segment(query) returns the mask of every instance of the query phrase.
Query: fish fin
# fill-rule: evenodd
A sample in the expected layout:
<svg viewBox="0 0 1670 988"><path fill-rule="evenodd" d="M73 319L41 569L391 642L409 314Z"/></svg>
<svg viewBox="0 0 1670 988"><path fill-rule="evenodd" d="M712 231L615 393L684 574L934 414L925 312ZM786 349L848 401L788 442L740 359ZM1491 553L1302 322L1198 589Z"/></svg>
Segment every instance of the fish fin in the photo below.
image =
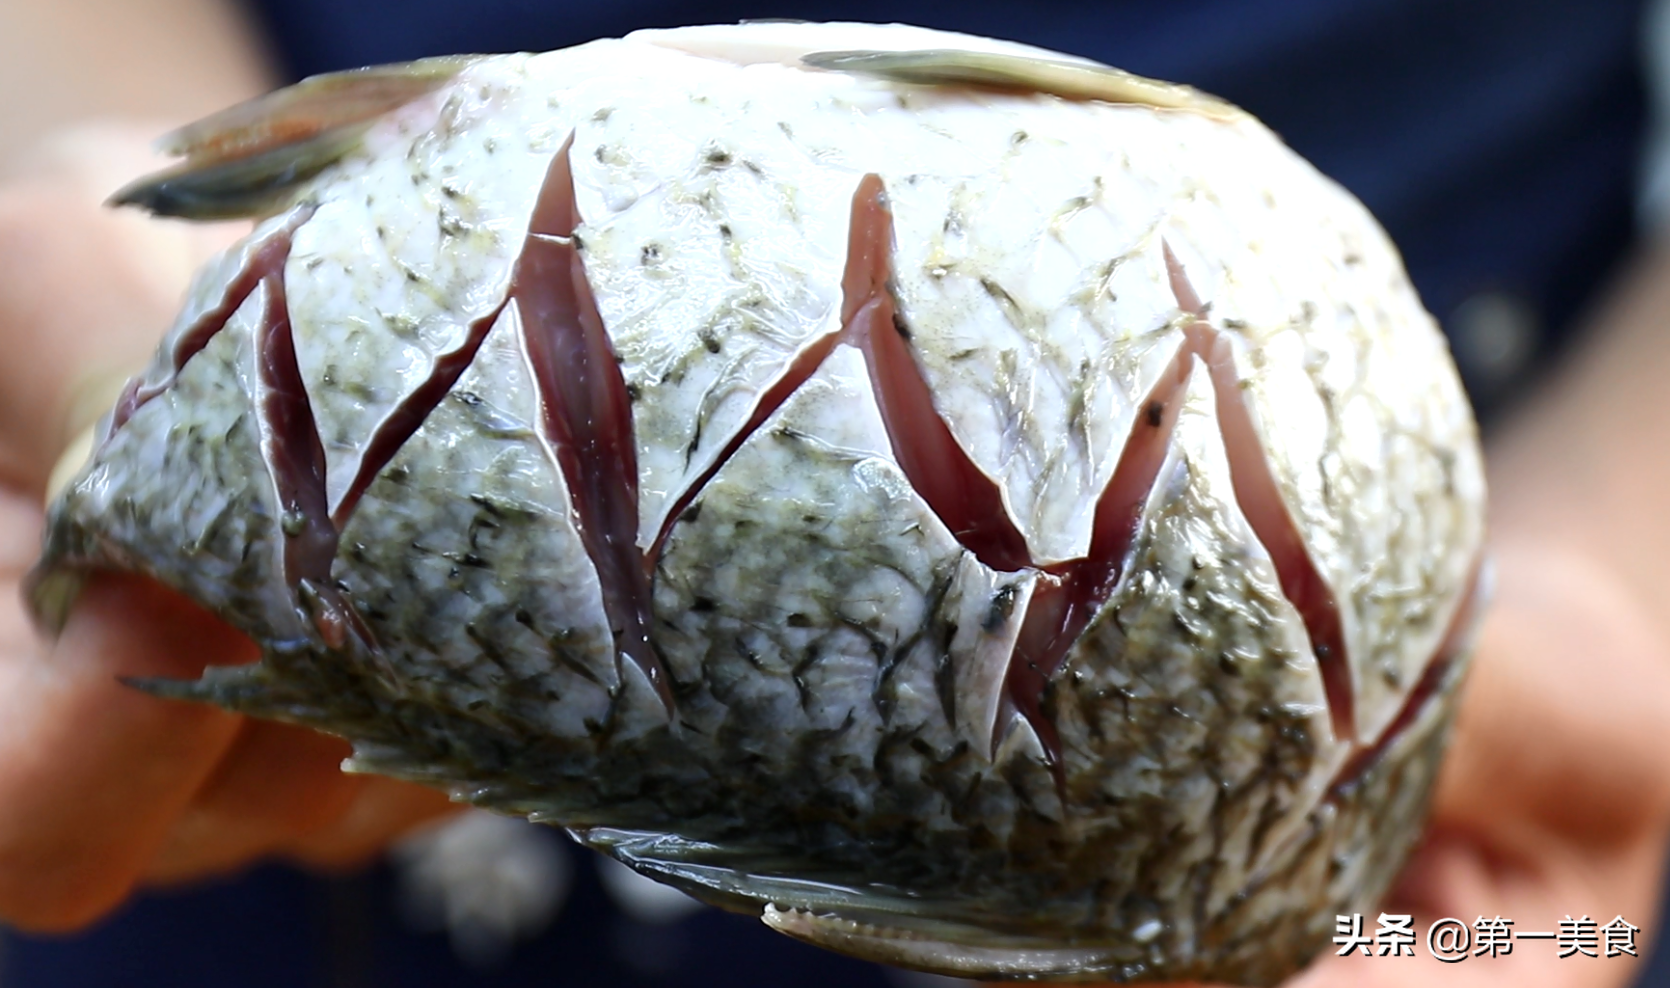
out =
<svg viewBox="0 0 1670 988"><path fill-rule="evenodd" d="M603 827L567 828L576 841L616 859L636 871L719 908L757 915L763 903L792 903L801 908L857 914L889 909L909 909L913 903L901 897L890 897L876 888L856 888L832 875L814 879L784 877L796 866L793 857L766 849L688 839L674 834Z"/></svg>
<svg viewBox="0 0 1670 988"><path fill-rule="evenodd" d="M110 206L136 205L158 215L197 219L223 219L267 215L286 205L297 188L357 146L365 131L382 116L439 89L480 56L453 56L319 75L227 109L165 135L158 143L160 151L184 158L179 164L131 183L110 197Z"/></svg>
<svg viewBox="0 0 1670 988"><path fill-rule="evenodd" d="M62 632L69 615L87 580L87 573L82 569L52 565L42 561L25 577L24 594L30 604L36 623L47 635L55 637Z"/></svg>
<svg viewBox="0 0 1670 988"><path fill-rule="evenodd" d="M777 932L865 959L953 976L996 976L1010 979L1103 980L1121 964L1141 957L1141 944L1061 946L1056 942L1027 935L1009 935L981 926L976 919L952 916L964 903L940 902L936 908L920 898L846 876L787 877L794 863L770 851L691 840L670 834L603 828L581 828L568 831L580 842L698 900L726 910L756 915Z"/></svg>
<svg viewBox="0 0 1670 988"><path fill-rule="evenodd" d="M863 50L813 52L801 58L808 67L872 76L893 81L929 85L960 85L1044 93L1068 99L1137 104L1194 112L1217 119L1231 120L1248 118L1246 113L1233 105L1191 87L1155 80L1089 61L1073 61L1016 54L945 49L897 51Z"/></svg>
<svg viewBox="0 0 1670 988"><path fill-rule="evenodd" d="M120 677L124 685L158 698L210 704L239 714L287 722L329 731L335 722L328 704L290 688L280 675L276 675L269 660L234 666L208 666L199 679L187 680L165 677Z"/></svg>
<svg viewBox="0 0 1670 988"><path fill-rule="evenodd" d="M773 930L814 945L879 962L950 976L1059 981L1105 981L1119 966L1114 951L1103 946L1057 947L1001 944L982 930L964 929L954 939L923 930L865 922L796 908L782 909L768 902L760 919Z"/></svg>
<svg viewBox="0 0 1670 988"><path fill-rule="evenodd" d="M207 667L200 678L191 680L162 677L121 677L121 682L129 687L159 698L214 704L233 711L268 717L278 708L269 700L270 678L264 664L260 662L248 665Z"/></svg>

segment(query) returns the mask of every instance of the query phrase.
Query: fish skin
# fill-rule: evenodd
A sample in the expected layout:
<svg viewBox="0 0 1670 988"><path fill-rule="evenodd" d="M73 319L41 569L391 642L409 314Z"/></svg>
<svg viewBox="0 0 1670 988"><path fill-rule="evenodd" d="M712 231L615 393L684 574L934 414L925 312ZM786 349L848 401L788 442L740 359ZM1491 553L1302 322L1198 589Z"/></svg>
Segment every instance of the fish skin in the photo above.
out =
<svg viewBox="0 0 1670 988"><path fill-rule="evenodd" d="M1327 944L1335 913L1364 912L1387 889L1419 831L1466 667L1464 606L1475 591L1485 500L1476 428L1443 344L1384 234L1362 207L1247 116L806 68L813 52L978 50L992 57L1066 59L1034 49L899 26L763 24L650 32L546 54L463 59L356 128L357 142L251 207L273 212L252 239L289 237L281 274L299 381L319 433L320 503L343 515L329 582L297 586L285 549L297 521L272 462L285 443L268 422L263 283L182 367L178 345L253 261L255 247L235 248L198 279L181 320L80 473L52 505L33 593L43 624L61 621L81 573L104 567L143 572L205 604L263 645L263 662L146 688L323 729L354 742L353 768L445 787L461 800L555 824L648 875L815 944L949 975L1022 980L1279 982ZM611 647L606 581L590 561L531 368L521 313L508 304L553 154L567 154L580 223L571 241L632 402L638 550L652 552L651 628L664 685ZM842 289L855 188L879 175L893 227L889 289L911 357L960 451L993 483L1035 566L1009 573L981 563L918 492L897 456L861 350L839 341L775 409L761 395L842 328ZM1093 545L1097 500L1144 421L1165 421L1163 458L1111 585L1044 685L1036 720L1015 702L1004 669L1031 600ZM1224 400L1245 401L1282 508L1339 608L1355 734L1335 737L1318 656L1243 505L1219 422ZM460 347L477 346L466 370L346 509L372 439ZM1183 345L1195 321L1227 340L1239 386L1225 393ZM1175 408L1150 407L1176 372Z"/></svg>

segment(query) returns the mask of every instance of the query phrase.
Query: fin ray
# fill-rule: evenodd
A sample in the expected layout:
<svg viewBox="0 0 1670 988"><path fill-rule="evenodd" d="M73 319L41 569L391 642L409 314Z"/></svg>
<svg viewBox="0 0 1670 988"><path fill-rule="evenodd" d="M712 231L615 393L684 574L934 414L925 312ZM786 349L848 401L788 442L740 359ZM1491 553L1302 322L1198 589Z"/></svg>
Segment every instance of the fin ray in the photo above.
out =
<svg viewBox="0 0 1670 988"><path fill-rule="evenodd" d="M948 49L927 49L900 51L862 50L813 52L801 58L809 67L877 77L893 81L931 85L962 85L1046 93L1067 99L1139 104L1194 112L1218 119L1239 119L1248 116L1239 108L1187 86L1159 81L1093 62L1043 58L1016 54Z"/></svg>
<svg viewBox="0 0 1670 988"><path fill-rule="evenodd" d="M298 187L357 146L365 131L380 117L429 94L452 80L479 56L449 56L315 76L219 112L165 135L158 143L160 150L184 158L181 163L128 184L110 198L110 206L137 205L157 215L206 220L266 215L283 208Z"/></svg>

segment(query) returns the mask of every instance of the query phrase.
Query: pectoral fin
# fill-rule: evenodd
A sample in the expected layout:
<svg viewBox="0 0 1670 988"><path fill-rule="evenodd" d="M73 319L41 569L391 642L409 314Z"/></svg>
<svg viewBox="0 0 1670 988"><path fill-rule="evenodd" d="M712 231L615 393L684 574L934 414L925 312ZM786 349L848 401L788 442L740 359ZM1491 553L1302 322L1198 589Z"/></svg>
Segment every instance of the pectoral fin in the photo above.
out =
<svg viewBox="0 0 1670 988"><path fill-rule="evenodd" d="M451 56L315 76L225 110L162 137L159 149L184 158L178 165L130 183L110 198L109 205L137 205L157 215L206 220L268 215L286 206L299 186L356 147L367 128L384 115L430 93L454 78L476 56Z"/></svg>

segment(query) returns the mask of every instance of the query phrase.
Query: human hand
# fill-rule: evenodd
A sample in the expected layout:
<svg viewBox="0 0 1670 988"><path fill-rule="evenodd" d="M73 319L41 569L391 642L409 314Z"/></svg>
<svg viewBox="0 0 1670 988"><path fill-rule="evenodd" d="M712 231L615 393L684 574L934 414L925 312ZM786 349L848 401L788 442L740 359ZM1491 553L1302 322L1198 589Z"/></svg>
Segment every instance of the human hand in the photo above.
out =
<svg viewBox="0 0 1670 988"><path fill-rule="evenodd" d="M1498 578L1497 596L1485 620L1446 764L1439 779L1428 833L1384 910L1414 915L1417 932L1444 916L1470 925L1479 917L1513 919L1517 930L1559 930L1559 920L1587 915L1602 926L1618 915L1639 927L1635 949L1644 956L1653 943L1665 851L1670 845L1670 655L1662 631L1619 580L1582 554L1528 540L1498 543L1494 552ZM1639 964L1627 957L1559 957L1555 941L1516 941L1507 957L1473 956L1451 964L1433 959L1422 940L1414 957L1337 957L1331 951L1290 984L1290 988L1507 985L1546 988L1630 984ZM1375 917L1365 916L1365 932L1373 932Z"/></svg>
<svg viewBox="0 0 1670 988"><path fill-rule="evenodd" d="M1427 833L1383 908L1388 913L1413 915L1418 938L1415 957L1339 957L1332 947L1283 988L1601 988L1631 984L1640 963L1626 956L1560 958L1556 941L1516 940L1506 956L1472 956L1449 964L1431 956L1424 938L1433 921L1449 916L1471 927L1478 917L1512 919L1516 931L1558 931L1560 919L1587 915L1602 926L1619 914L1638 927L1635 950L1644 957L1653 944L1670 822L1670 643L1621 582L1585 555L1534 540L1499 540L1492 553L1497 575L1495 596L1484 620L1449 751L1438 780ZM1364 916L1364 934L1375 933L1378 914Z"/></svg>
<svg viewBox="0 0 1670 988"><path fill-rule="evenodd" d="M85 588L59 638L49 642L31 625L19 585L38 552L47 484L62 450L108 405L127 372L143 364L172 317L191 271L239 230L156 222L102 208L101 199L131 176L156 167L144 144L157 130L135 126L91 128L61 135L0 178L0 919L28 929L64 929L87 923L119 903L137 884L177 882L278 854L325 867L358 862L419 821L448 811L444 795L392 781L341 774L347 744L297 727L249 720L206 707L158 699L123 686L119 676L195 678L206 665L254 661L258 652L246 638L178 596L145 579L114 575L96 577Z"/></svg>

